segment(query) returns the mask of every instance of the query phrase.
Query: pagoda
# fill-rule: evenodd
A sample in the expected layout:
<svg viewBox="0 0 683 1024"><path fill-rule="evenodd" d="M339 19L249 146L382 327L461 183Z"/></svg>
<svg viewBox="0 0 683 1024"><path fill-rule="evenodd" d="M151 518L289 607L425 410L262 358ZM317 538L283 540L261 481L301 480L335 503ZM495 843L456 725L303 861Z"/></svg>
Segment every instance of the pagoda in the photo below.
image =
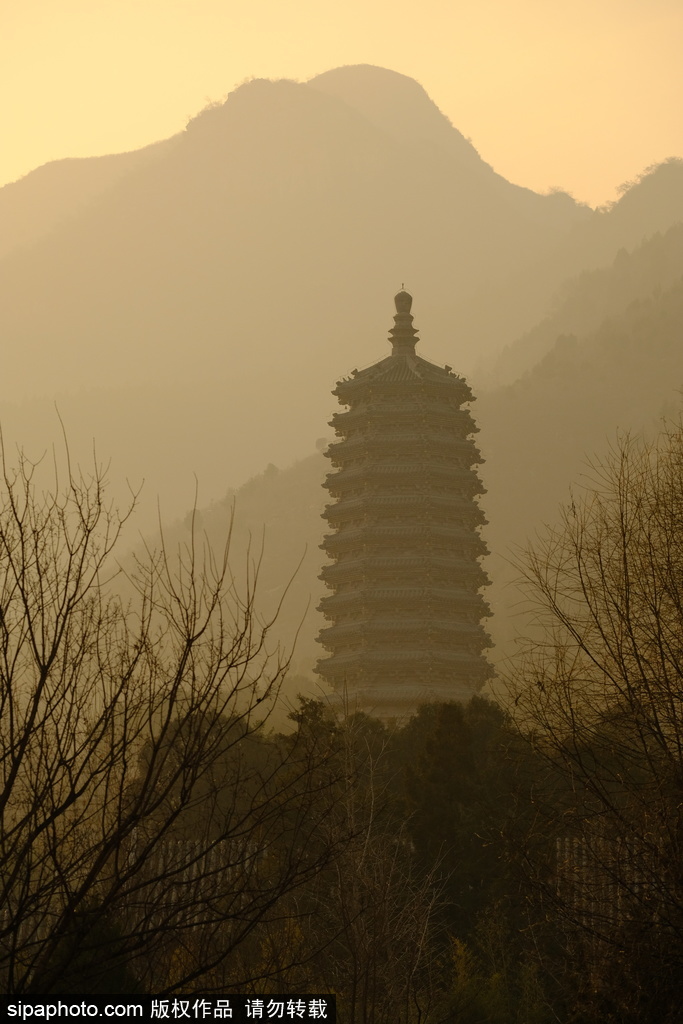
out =
<svg viewBox="0 0 683 1024"><path fill-rule="evenodd" d="M320 575L331 591L318 606L330 623L318 636L329 655L318 662L317 671L347 705L387 719L404 718L426 701L465 700L478 691L492 671L482 652L490 643L481 621L491 613L480 591L489 582L478 560L487 552L478 530L486 521L476 499L484 491L475 467L483 461L471 437L477 429L466 405L474 399L468 384L448 366L440 367L416 355L411 296L402 289L395 298L396 313L390 335L392 351L388 357L338 382L334 393L345 410L335 413L330 423L339 439L325 451L334 468L324 484L333 500L323 513L332 530L321 545L331 560Z"/></svg>

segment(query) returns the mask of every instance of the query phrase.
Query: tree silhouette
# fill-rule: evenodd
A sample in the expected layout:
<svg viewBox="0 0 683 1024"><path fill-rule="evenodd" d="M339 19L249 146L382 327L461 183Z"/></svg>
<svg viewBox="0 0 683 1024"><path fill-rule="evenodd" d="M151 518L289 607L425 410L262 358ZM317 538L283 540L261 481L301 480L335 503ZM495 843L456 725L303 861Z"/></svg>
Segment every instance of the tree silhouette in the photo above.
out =
<svg viewBox="0 0 683 1024"><path fill-rule="evenodd" d="M112 984L168 993L199 984L206 991L250 980L229 975L230 955L248 940L283 898L316 873L332 852L319 829L335 797L323 747L310 745L298 731L284 743L265 737L265 726L289 661L286 653L268 650L269 622L259 620L253 603L259 564L252 561L246 592L238 593L228 567L229 540L218 559L192 529L188 545L172 554L162 542L124 574L113 558L129 509L121 514L107 502L104 471L95 463L89 476L65 463L44 488L38 481L44 468L21 455L13 469L2 451L0 521L0 986L9 993L111 990ZM133 596L124 600L122 581Z"/></svg>
<svg viewBox="0 0 683 1024"><path fill-rule="evenodd" d="M578 992L607 1019L672 1021L679 1016L679 984L683 963L682 803L683 749L683 433L680 426L667 428L653 444L625 437L594 470L591 486L564 509L561 525L527 555L524 572L537 613L539 633L528 642L520 668L512 684L520 722L547 767L533 793L536 810L533 832L554 844L555 866L532 854L528 862L545 909L552 908Z"/></svg>

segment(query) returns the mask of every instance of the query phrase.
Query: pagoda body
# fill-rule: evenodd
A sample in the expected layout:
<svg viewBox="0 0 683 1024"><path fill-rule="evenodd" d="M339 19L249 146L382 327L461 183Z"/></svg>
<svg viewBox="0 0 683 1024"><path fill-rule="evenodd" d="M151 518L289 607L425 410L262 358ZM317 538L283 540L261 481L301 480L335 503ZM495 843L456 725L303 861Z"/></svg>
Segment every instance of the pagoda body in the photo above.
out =
<svg viewBox="0 0 683 1024"><path fill-rule="evenodd" d="M331 560L320 575L332 592L319 605L330 625L318 637L330 655L318 662L317 671L351 709L358 708L386 719L405 717L426 700L465 700L479 690L492 671L482 652L490 644L481 622L490 613L480 591L489 582L478 560L487 552L478 530L485 520L475 498L484 491L474 467L482 461L471 436L477 428L465 404L474 400L468 384L448 367L440 367L416 355L417 331L412 327L411 296L403 290L396 297L395 325L389 333L393 351L387 358L338 382L334 393L345 410L335 414L331 422L339 439L326 452L334 468L324 483L333 501L323 514L332 529L322 546Z"/></svg>

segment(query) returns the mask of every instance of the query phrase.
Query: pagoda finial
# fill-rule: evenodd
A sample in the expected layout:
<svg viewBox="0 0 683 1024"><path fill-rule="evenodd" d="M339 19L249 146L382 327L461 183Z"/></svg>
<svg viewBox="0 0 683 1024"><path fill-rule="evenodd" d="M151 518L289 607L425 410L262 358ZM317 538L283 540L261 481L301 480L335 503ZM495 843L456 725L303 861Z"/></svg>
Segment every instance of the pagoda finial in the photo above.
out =
<svg viewBox="0 0 683 1024"><path fill-rule="evenodd" d="M395 326L389 332L393 348L393 354L408 353L414 352L418 331L412 327L413 317L410 312L412 305L412 297L401 285L402 289L394 297L395 306L397 311L394 317Z"/></svg>
<svg viewBox="0 0 683 1024"><path fill-rule="evenodd" d="M412 296L404 290L404 285L394 298L395 304L397 312L408 312L409 314L412 304Z"/></svg>

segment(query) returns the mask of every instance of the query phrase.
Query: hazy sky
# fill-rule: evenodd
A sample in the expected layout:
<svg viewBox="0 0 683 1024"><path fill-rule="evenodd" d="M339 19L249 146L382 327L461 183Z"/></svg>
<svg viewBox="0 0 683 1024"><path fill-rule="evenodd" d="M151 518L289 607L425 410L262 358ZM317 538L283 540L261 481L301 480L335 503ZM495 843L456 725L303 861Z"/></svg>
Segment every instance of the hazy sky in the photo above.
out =
<svg viewBox="0 0 683 1024"><path fill-rule="evenodd" d="M287 77L302 80L341 64L373 63L415 77L488 162L508 179L541 191L559 185L593 205L615 198L615 187L669 155L683 156L683 60L683 0L384 0L52 0L0 0L0 93L4 101L0 149L0 185L51 159L130 150L177 132L209 100L219 100L247 77Z"/></svg>

